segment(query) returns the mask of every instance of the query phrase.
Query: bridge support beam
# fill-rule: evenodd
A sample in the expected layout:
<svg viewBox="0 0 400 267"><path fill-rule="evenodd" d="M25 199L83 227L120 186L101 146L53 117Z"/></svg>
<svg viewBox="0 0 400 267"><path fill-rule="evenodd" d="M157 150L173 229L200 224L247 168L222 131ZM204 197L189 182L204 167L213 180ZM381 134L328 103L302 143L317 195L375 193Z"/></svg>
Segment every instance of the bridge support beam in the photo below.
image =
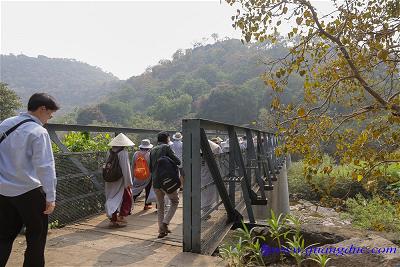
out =
<svg viewBox="0 0 400 267"><path fill-rule="evenodd" d="M276 215L281 214L287 214L290 212L289 201L288 178L286 164L283 164L282 168L277 176L277 181L273 182L274 190L268 192L268 198L272 201L269 201L267 207L268 213L268 217L270 217L270 210L272 209Z"/></svg>
<svg viewBox="0 0 400 267"><path fill-rule="evenodd" d="M286 167L288 171L290 167L292 162L291 157L290 153L289 155L288 153L286 156Z"/></svg>

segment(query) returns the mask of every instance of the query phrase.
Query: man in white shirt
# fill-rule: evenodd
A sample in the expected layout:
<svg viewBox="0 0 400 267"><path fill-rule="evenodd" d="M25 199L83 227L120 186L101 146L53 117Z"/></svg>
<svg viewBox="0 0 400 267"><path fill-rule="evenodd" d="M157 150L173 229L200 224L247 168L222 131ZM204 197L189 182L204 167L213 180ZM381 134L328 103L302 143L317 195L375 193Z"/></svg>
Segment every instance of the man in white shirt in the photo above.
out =
<svg viewBox="0 0 400 267"><path fill-rule="evenodd" d="M27 247L24 257L24 266L45 266L44 252L47 235L48 223L48 215L52 213L55 207L56 181L55 167L50 138L48 132L43 126L59 108L53 97L44 93L36 93L30 97L28 104L28 112L7 119L0 123L0 266L5 266L11 253L12 245L24 224L26 228L26 235Z"/></svg>
<svg viewBox="0 0 400 267"><path fill-rule="evenodd" d="M172 137L173 140L172 144L170 144L171 149L173 150L176 156L180 159L181 163L178 167L179 169L179 173L181 182L181 186L180 190L184 189L183 188L184 179L183 162L182 158L183 148L183 143L182 141L183 137L181 133L180 132L176 132Z"/></svg>

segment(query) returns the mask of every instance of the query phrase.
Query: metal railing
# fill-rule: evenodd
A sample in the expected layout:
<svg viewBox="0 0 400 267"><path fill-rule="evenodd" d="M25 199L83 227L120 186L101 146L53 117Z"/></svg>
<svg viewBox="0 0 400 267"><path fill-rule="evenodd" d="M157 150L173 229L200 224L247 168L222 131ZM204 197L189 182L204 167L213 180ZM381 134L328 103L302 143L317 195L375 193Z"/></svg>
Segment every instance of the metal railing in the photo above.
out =
<svg viewBox="0 0 400 267"><path fill-rule="evenodd" d="M120 133L137 135L136 145L144 137L151 139L156 143L156 134L162 130L155 130L113 127L55 124L47 124L46 127L52 140L62 152L54 154L57 179L57 189L56 208L54 213L49 218L50 222L58 221L59 224L64 224L74 222L99 213L104 211L104 205L105 201L104 192L104 182L101 176L101 168L106 159L106 152L97 151L85 152L70 152L66 146L61 141L58 133L75 131L79 132L98 133L112 133L116 135Z"/></svg>
<svg viewBox="0 0 400 267"><path fill-rule="evenodd" d="M275 149L281 141L281 138L272 133L265 132L255 129L231 125L200 119L187 119L182 122L184 140L183 145L183 161L185 176L184 192L183 245L184 251L196 253L211 254L219 244L222 239L234 224L239 224L243 218L244 211L250 223L256 223L252 205L267 205L266 191L273 191L273 181L277 181L277 176L284 162L284 157L275 157ZM217 133L230 139L225 145L225 149L221 151L212 143L210 147L209 139L215 137ZM240 144L238 138L238 132L245 136L246 142Z"/></svg>

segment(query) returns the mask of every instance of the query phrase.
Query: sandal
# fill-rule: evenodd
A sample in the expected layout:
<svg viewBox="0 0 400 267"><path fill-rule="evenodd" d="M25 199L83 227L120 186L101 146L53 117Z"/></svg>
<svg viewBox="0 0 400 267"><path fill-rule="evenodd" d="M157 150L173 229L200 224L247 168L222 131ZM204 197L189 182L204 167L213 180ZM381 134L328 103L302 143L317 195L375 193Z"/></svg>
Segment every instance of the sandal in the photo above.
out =
<svg viewBox="0 0 400 267"><path fill-rule="evenodd" d="M147 210L152 209L152 205L145 205L143 210Z"/></svg>
<svg viewBox="0 0 400 267"><path fill-rule="evenodd" d="M122 217L118 217L117 220L117 222L122 224L126 224L129 222Z"/></svg>
<svg viewBox="0 0 400 267"><path fill-rule="evenodd" d="M109 228L119 228L127 226L122 224L121 224L117 222L111 221L109 224Z"/></svg>

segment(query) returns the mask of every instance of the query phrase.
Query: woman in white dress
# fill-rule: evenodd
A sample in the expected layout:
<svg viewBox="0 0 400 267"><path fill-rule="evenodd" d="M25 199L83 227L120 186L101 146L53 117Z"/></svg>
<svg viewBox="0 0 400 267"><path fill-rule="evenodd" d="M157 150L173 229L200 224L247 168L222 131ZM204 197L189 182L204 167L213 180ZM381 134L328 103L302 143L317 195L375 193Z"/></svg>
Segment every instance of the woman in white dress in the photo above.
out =
<svg viewBox="0 0 400 267"><path fill-rule="evenodd" d="M116 227L123 226L127 224L125 217L131 214L132 202L132 194L131 192L132 184L131 170L128 153L125 147L134 146L134 143L127 137L124 134L120 133L109 144L113 152L118 152L118 158L123 176L115 182L105 182L105 195L106 199L105 208L107 216L110 220L110 227Z"/></svg>

